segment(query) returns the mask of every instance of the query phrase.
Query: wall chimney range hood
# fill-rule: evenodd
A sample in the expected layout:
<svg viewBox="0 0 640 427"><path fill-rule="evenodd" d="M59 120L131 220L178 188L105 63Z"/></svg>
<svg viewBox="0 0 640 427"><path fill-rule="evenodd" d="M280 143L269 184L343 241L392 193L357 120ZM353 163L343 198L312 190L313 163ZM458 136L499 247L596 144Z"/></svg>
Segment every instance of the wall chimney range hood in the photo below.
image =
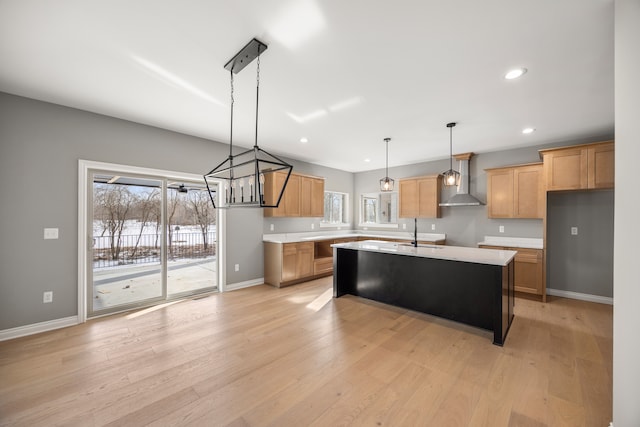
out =
<svg viewBox="0 0 640 427"><path fill-rule="evenodd" d="M460 179L456 194L454 195L445 202L438 204L441 206L474 206L485 205L473 196L469 194L470 177L469 172L469 162L474 153L464 153L453 156L459 161L459 166L458 170L461 176Z"/></svg>

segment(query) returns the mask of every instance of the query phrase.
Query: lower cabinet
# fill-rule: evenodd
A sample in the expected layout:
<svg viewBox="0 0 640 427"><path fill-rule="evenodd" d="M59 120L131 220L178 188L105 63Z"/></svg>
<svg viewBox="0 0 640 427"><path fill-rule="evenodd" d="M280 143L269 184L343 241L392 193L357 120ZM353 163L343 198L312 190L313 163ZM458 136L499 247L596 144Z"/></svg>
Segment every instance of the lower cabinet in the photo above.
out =
<svg viewBox="0 0 640 427"><path fill-rule="evenodd" d="M481 245L482 248L505 250L512 250L517 252L514 265L514 287L515 291L538 295L542 296L542 301L546 303L546 289L544 279L544 258L542 249L517 248L507 247Z"/></svg>
<svg viewBox="0 0 640 427"><path fill-rule="evenodd" d="M359 237L328 239L311 242L277 243L273 242L264 242L264 280L266 284L278 287L288 286L315 278L331 275L333 271L333 251L332 244L343 243L360 240L371 240L372 237L361 236ZM376 238L374 239L395 242L408 243L410 241L390 238ZM429 241L418 241L419 244L443 245L444 241L433 242Z"/></svg>
<svg viewBox="0 0 640 427"><path fill-rule="evenodd" d="M299 282L311 277L314 275L314 242L283 243L285 244L278 243L264 242L265 278L265 283L273 286L280 287L285 286Z"/></svg>

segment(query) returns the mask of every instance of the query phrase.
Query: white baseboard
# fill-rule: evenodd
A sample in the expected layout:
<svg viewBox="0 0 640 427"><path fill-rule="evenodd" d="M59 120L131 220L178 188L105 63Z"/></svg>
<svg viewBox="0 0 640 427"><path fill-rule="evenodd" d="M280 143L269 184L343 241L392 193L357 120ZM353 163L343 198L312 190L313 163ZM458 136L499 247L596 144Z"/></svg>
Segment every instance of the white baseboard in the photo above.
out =
<svg viewBox="0 0 640 427"><path fill-rule="evenodd" d="M61 328L77 325L78 323L78 316L72 316L64 318L48 321L2 330L0 332L0 341L2 341L16 338L35 334Z"/></svg>
<svg viewBox="0 0 640 427"><path fill-rule="evenodd" d="M595 295L581 293L569 291L547 288L547 295L551 295L556 296L574 299L611 305L613 305L613 298Z"/></svg>
<svg viewBox="0 0 640 427"><path fill-rule="evenodd" d="M235 290L249 287L264 284L264 278L259 278L257 279L250 280L248 281L240 282L232 284L227 284L225 290L227 291L231 291Z"/></svg>

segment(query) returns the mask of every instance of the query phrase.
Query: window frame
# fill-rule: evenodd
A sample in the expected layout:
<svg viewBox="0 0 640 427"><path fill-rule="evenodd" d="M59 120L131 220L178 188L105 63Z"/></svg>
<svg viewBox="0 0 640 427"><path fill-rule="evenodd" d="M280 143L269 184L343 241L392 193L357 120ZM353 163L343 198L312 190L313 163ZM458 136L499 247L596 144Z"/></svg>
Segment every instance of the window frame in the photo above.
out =
<svg viewBox="0 0 640 427"><path fill-rule="evenodd" d="M341 222L330 222L326 220L326 216L324 216L320 222L320 227L323 228L335 227L339 228L346 227L350 227L351 224L350 219L350 214L349 193L342 192L338 191L325 190L323 196L323 204L325 198L327 194L337 194L341 196L343 201Z"/></svg>

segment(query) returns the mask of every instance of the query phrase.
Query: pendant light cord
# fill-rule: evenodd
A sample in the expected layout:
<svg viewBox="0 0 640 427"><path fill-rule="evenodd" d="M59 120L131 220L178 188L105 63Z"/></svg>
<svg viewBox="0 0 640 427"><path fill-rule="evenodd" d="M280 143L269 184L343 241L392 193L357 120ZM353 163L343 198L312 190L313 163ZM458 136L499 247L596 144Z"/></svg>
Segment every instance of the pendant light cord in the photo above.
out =
<svg viewBox="0 0 640 427"><path fill-rule="evenodd" d="M452 167L452 129L453 127L451 125L450 130L450 170L454 169Z"/></svg>
<svg viewBox="0 0 640 427"><path fill-rule="evenodd" d="M386 143L386 173L385 175L387 179L389 175L388 172L388 147L389 139L385 139Z"/></svg>
<svg viewBox="0 0 640 427"><path fill-rule="evenodd" d="M255 124L255 140L254 147L258 147L258 123L259 101L259 95L260 73L260 46L258 45L257 65L256 90L256 112L255 117L256 115Z"/></svg>
<svg viewBox="0 0 640 427"><path fill-rule="evenodd" d="M233 123L234 101L234 81L233 70L231 70L230 73L230 82L231 92L230 90L231 96L231 104L230 111L231 109L230 136L230 150L229 157L232 158L232 154L233 132Z"/></svg>

